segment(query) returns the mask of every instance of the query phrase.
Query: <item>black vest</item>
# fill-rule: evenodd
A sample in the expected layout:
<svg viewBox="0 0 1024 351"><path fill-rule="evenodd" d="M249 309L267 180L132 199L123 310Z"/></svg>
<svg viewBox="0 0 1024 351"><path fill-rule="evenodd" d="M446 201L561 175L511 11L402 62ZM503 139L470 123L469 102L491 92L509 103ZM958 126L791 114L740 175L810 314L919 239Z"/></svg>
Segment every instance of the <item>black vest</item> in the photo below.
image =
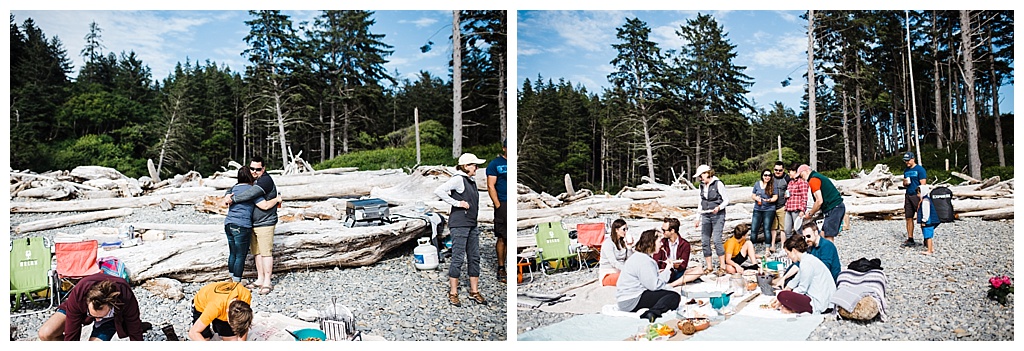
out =
<svg viewBox="0 0 1024 351"><path fill-rule="evenodd" d="M469 209L452 206L450 213L448 227L475 227L477 224L477 218L479 207L479 193L475 184L469 176L459 176L463 178L464 191L460 194L454 190L450 190L450 196L457 201L466 201L469 205Z"/></svg>
<svg viewBox="0 0 1024 351"><path fill-rule="evenodd" d="M701 183L701 188L707 188L707 196L705 197L703 189L700 190L701 202L701 210L711 210L722 203L723 199L718 190L717 183L721 180L714 180L709 184L705 185ZM705 213L705 215L710 216L715 215L711 213ZM725 209L720 209L720 213Z"/></svg>

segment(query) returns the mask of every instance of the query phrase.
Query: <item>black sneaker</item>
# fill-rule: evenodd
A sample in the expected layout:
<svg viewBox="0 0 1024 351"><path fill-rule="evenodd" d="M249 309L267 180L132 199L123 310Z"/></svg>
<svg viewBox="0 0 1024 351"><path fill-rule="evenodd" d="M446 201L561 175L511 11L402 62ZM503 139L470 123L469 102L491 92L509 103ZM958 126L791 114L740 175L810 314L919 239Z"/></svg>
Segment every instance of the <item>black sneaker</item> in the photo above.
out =
<svg viewBox="0 0 1024 351"><path fill-rule="evenodd" d="M916 244L913 239L908 239L900 246L903 247L912 247L916 246Z"/></svg>

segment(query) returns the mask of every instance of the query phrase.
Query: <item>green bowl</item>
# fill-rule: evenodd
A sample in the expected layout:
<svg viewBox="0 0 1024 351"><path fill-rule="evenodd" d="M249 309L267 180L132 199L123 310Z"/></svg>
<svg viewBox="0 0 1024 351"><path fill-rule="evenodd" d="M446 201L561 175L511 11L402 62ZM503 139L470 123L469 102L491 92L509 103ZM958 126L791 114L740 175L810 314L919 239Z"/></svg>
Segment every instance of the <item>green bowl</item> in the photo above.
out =
<svg viewBox="0 0 1024 351"><path fill-rule="evenodd" d="M730 296L724 293L720 296L716 297L711 297L710 300L712 307L716 310L728 305L730 301Z"/></svg>
<svg viewBox="0 0 1024 351"><path fill-rule="evenodd" d="M317 329L308 328L291 332L295 334L296 341L301 341L311 337L321 339L318 341L322 341L326 340L326 335L324 331Z"/></svg>

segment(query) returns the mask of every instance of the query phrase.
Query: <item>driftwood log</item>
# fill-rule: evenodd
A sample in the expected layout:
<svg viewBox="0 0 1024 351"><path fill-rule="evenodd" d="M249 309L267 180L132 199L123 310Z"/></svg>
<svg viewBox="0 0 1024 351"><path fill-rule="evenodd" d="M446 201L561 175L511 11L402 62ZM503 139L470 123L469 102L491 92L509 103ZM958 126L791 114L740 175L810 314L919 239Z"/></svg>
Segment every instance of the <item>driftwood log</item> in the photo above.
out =
<svg viewBox="0 0 1024 351"><path fill-rule="evenodd" d="M21 224L14 228L15 233L20 234L30 232L62 227L85 223L93 222L112 218L123 217L131 215L134 211L130 208L122 208L81 214L63 217L47 219L29 222Z"/></svg>
<svg viewBox="0 0 1024 351"><path fill-rule="evenodd" d="M291 223L278 223L274 238L274 271L282 271L324 267L368 265L379 261L385 253L415 238L429 234L429 227L425 220L411 219L378 226L358 226L351 228L345 227L342 221L303 221ZM172 278L184 282L203 282L229 279L226 266L228 253L227 241L221 225L187 226L168 224L162 225L134 223L136 229L160 228L175 232L167 235L165 240L145 242L141 245L99 252L99 256L116 256L129 268L133 285L158 277ZM255 276L255 270L249 258L246 268L245 276ZM180 229L198 230L191 232Z"/></svg>

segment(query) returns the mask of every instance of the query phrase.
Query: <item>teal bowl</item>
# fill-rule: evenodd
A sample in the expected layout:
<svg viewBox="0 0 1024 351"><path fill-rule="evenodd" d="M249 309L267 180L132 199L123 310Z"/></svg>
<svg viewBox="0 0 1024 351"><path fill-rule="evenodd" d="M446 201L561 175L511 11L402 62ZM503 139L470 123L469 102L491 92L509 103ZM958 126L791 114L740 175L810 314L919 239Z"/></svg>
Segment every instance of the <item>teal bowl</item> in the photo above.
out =
<svg viewBox="0 0 1024 351"><path fill-rule="evenodd" d="M324 331L317 329L308 328L294 331L293 332L295 335L296 341L302 341L308 338L318 338L318 341L322 341L326 340L326 335Z"/></svg>
<svg viewBox="0 0 1024 351"><path fill-rule="evenodd" d="M778 261L770 261L766 263L766 265L769 270L776 271L778 270L778 267L782 265L782 262Z"/></svg>
<svg viewBox="0 0 1024 351"><path fill-rule="evenodd" d="M711 297L710 300L711 304L714 309L719 309L723 307L728 305L730 301L730 296L724 293L718 297Z"/></svg>

